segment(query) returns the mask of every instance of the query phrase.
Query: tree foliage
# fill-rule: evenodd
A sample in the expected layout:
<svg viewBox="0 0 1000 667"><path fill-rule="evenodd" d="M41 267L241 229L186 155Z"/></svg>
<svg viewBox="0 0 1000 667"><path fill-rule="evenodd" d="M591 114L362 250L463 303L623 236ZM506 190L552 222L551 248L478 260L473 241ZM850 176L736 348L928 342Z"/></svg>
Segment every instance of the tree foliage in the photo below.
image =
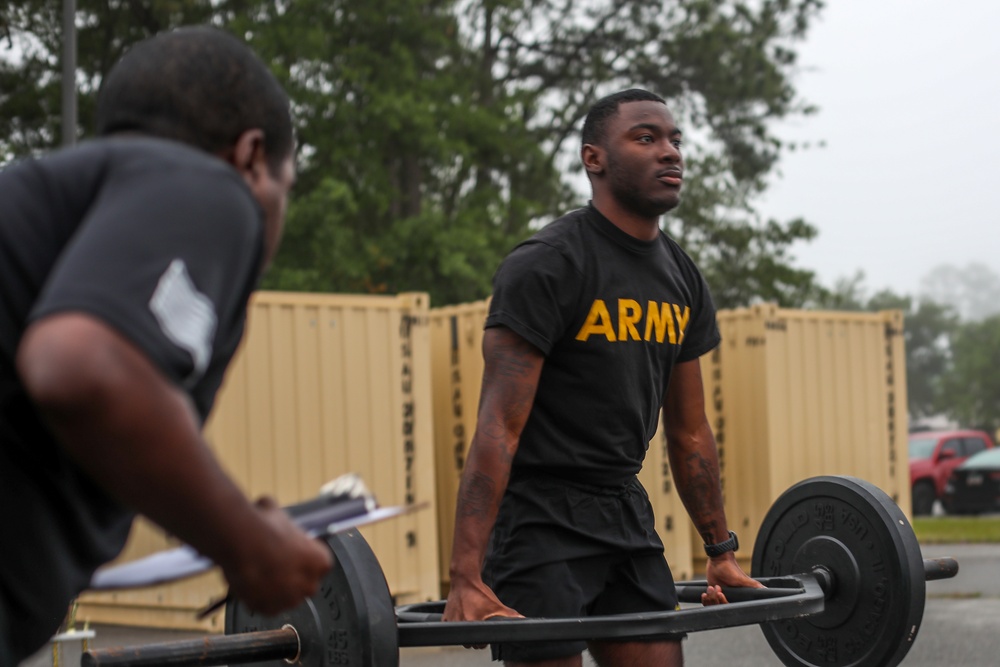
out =
<svg viewBox="0 0 1000 667"><path fill-rule="evenodd" d="M465 5L472 47L478 50L487 90L514 92L520 113L554 165L568 161L575 167L579 126L590 105L602 95L627 87L642 87L662 94L689 135L699 137L688 150L688 175L682 206L665 221L668 229L699 262L721 307L730 307L769 299L786 306L801 305L814 286L813 272L794 268L787 252L794 241L813 239L816 230L800 219L785 223L761 220L753 206L783 146L769 131L768 123L788 115L809 113L813 110L797 100L791 81L795 60L794 43L803 37L821 2L777 0L751 3L697 0L655 3L624 0L584 3L569 0L527 1L468 0Z"/></svg>
<svg viewBox="0 0 1000 667"><path fill-rule="evenodd" d="M1000 313L1000 278L995 271L985 264L973 262L963 267L946 264L935 266L923 276L920 282L920 294L926 298L941 303L952 305L962 319L972 321L980 320Z"/></svg>
<svg viewBox="0 0 1000 667"><path fill-rule="evenodd" d="M995 372L1000 366L1000 315L994 315L985 319L962 324L957 330L951 342L951 366L948 373L943 376L941 386L942 402L948 406L948 415L962 424L983 429L994 434L1000 426L1000 373Z"/></svg>
<svg viewBox="0 0 1000 667"><path fill-rule="evenodd" d="M102 77L130 43L158 31L183 24L214 23L246 38L287 86L294 103L298 127L300 172L283 246L265 285L285 289L363 292L429 291L435 306L481 298L489 293L492 272L502 255L541 224L585 200L577 157L580 125L588 107L601 95L628 87L643 87L663 94L690 137L687 189L682 205L664 224L700 262L722 307L769 299L786 306L800 306L815 289L813 273L795 267L787 249L795 242L812 238L816 231L804 221L762 220L754 206L784 146L769 130L771 121L812 111L794 94L795 46L821 8L821 0L681 0L653 3L630 0L382 0L374 4L345 0L78 0L79 58L77 75L82 136L93 126L93 97ZM54 0L0 1L0 36L10 47L0 57L0 161L54 147L58 136L60 12Z"/></svg>
<svg viewBox="0 0 1000 667"><path fill-rule="evenodd" d="M490 105L481 103L476 63L459 41L459 26L449 4L396 0L369 5L353 2L298 2L279 15L262 6L251 22L238 19L232 23L271 63L295 56L280 70L296 103L302 153L299 195L290 212L287 237L268 285L328 291L396 292L428 289L435 304L483 298L489 291L490 270L501 252L523 237L528 223L560 196L561 187L527 128L511 119L507 100L498 95Z"/></svg>
<svg viewBox="0 0 1000 667"><path fill-rule="evenodd" d="M57 146L61 136L62 3L54 0L8 0L0 3L0 164L16 157L39 153ZM77 62L78 136L90 136L94 123L94 100L103 76L132 43L168 28L211 21L214 13L211 0L77 0Z"/></svg>
<svg viewBox="0 0 1000 667"><path fill-rule="evenodd" d="M798 307L807 303L817 294L826 292L815 282L813 272L795 267L788 252L793 243L814 238L817 230L800 218L784 224L774 220L761 221L750 200L751 194L727 171L718 155L688 159L687 171L695 176L685 180L684 200L677 213L666 217L666 230L694 259L704 274L718 308L732 308L756 302L773 302L783 307Z"/></svg>

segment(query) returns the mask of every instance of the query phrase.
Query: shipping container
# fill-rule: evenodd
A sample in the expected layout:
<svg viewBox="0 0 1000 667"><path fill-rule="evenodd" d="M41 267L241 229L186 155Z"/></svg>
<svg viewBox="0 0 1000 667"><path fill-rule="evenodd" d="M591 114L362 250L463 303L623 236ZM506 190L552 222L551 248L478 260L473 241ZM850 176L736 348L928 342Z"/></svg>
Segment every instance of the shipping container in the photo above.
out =
<svg viewBox="0 0 1000 667"><path fill-rule="evenodd" d="M450 557L454 531L456 503L460 476L475 428L484 364L481 350L484 326L489 299L461 305L431 309L430 319L435 445L435 458L437 487L441 596L446 598L448 590Z"/></svg>
<svg viewBox="0 0 1000 667"><path fill-rule="evenodd" d="M701 541L693 531L693 525L676 491L670 469L667 451L667 444L661 424L649 446L643 468L637 476L649 495L656 519L656 530L664 545L664 554L676 582L692 579L702 566L697 560L696 547L699 552Z"/></svg>
<svg viewBox="0 0 1000 667"><path fill-rule="evenodd" d="M858 313L780 309L770 303L749 308L719 311L718 318L723 343L702 360L707 409L719 449L727 519L741 537L741 560L748 562L758 528L771 504L784 490L800 480L817 475L836 474L860 477L883 489L908 515L910 507L906 443L906 388L902 312Z"/></svg>
<svg viewBox="0 0 1000 667"><path fill-rule="evenodd" d="M347 472L358 473L383 506L428 503L427 509L361 529L381 562L391 591L400 604L435 599L439 596L439 553L434 462L428 296L422 293L376 296L258 292L252 299L244 342L228 372L205 435L226 470L249 496L270 495L285 505L313 497L324 483ZM150 589L81 595L78 617L89 621L162 627L222 630L221 614L199 623L194 613L225 592L221 576L211 574L189 581ZM141 524L136 527L121 561L176 545L155 528Z"/></svg>

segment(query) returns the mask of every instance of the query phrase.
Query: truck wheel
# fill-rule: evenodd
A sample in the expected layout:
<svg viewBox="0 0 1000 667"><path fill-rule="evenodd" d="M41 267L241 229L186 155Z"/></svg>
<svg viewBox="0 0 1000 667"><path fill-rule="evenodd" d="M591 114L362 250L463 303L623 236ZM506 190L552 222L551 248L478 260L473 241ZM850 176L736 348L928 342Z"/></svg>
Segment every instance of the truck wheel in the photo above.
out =
<svg viewBox="0 0 1000 667"><path fill-rule="evenodd" d="M936 496L933 484L928 481L921 481L914 484L912 491L912 509L913 515L918 516L930 515L933 510L933 506Z"/></svg>

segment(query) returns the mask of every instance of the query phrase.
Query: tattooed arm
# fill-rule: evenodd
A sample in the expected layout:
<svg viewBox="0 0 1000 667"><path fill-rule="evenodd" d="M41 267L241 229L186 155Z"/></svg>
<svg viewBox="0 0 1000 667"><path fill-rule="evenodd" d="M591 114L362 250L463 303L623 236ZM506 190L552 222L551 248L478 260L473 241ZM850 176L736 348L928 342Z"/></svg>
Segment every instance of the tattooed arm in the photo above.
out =
<svg viewBox="0 0 1000 667"><path fill-rule="evenodd" d="M483 351L485 364L476 430L468 454L459 489L450 572L451 586L444 614L444 620L480 620L493 616L514 616L518 613L503 605L483 582L481 576L487 545L510 474L511 464L517 449L520 435L531 409L544 359L540 351L511 330L503 327L493 327L484 332Z"/></svg>
<svg viewBox="0 0 1000 667"><path fill-rule="evenodd" d="M705 413L704 396L700 363L697 359L675 365L663 404L663 423L667 439L669 460L675 483L682 501L697 530L706 544L714 544L727 540L729 536L720 483L720 469L715 439ZM746 576L737 563L734 553L730 551L720 556L709 559L706 571L709 584L760 587L759 583Z"/></svg>

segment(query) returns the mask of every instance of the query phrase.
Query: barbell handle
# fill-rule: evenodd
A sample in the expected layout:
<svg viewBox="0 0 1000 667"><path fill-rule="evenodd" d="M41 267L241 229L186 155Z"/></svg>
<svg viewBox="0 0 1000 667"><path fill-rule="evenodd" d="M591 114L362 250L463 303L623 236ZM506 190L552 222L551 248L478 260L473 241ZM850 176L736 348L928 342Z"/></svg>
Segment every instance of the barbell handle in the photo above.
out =
<svg viewBox="0 0 1000 667"><path fill-rule="evenodd" d="M722 587L722 591L728 602L733 603L789 597L801 593L803 588L799 585L785 586L759 588L737 587L738 588ZM701 595L706 592L708 584L705 580L678 582L675 587L679 603L680 602L701 604Z"/></svg>
<svg viewBox="0 0 1000 667"><path fill-rule="evenodd" d="M81 658L81 667L133 667L152 666L163 667L214 666L282 659L294 661L300 653L300 641L297 631L290 625L280 629L219 636L207 636L201 639L159 643L133 647L118 647L86 651Z"/></svg>
<svg viewBox="0 0 1000 667"><path fill-rule="evenodd" d="M927 581L951 578L956 576L959 570L958 562L954 558L946 557L931 559L924 559L924 565L925 577Z"/></svg>
<svg viewBox="0 0 1000 667"><path fill-rule="evenodd" d="M723 592L729 602L742 602L750 600L765 599L788 596L794 594L797 590L786 588L767 588L763 589L747 588L731 588L723 587ZM938 580L956 577L959 569L958 563L954 558L944 557L932 559L924 559L923 563L924 567L925 581ZM699 603L707 585L706 581L677 582L676 588L679 602ZM821 585L829 592L829 572L817 572Z"/></svg>
<svg viewBox="0 0 1000 667"><path fill-rule="evenodd" d="M735 588L723 587L723 592L729 602L734 603L787 597L800 594L803 590L797 583L790 585L788 579L774 579L767 588ZM406 606L405 622L432 622L441 621L445 600ZM933 559L924 559L925 579L929 581L951 578L957 575L959 568L958 562L954 558L944 557ZM675 587L679 602L700 603L701 597L707 587L707 581L703 580L677 582ZM830 584L828 571L812 572L823 587L828 590Z"/></svg>

